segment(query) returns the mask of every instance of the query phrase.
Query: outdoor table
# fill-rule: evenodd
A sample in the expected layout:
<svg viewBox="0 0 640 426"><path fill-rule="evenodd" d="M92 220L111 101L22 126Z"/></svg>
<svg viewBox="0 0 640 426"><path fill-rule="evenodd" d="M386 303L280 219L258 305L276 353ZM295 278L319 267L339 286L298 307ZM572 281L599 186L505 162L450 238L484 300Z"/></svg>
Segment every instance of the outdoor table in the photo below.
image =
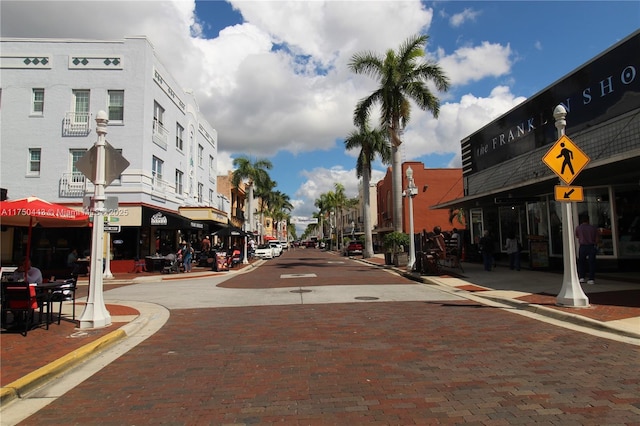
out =
<svg viewBox="0 0 640 426"><path fill-rule="evenodd" d="M166 256L147 256L145 257L146 263L146 267L148 271L162 271L163 266L166 259Z"/></svg>

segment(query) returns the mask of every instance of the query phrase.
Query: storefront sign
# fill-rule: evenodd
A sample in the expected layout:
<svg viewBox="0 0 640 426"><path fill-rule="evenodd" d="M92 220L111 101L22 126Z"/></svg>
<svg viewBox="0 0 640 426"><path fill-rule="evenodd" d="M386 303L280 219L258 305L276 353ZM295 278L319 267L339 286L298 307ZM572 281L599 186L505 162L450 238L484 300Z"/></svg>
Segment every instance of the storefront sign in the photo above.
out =
<svg viewBox="0 0 640 426"><path fill-rule="evenodd" d="M160 212L158 212L152 216L150 221L150 225L153 226L165 226L168 224L168 220L166 216L165 216Z"/></svg>
<svg viewBox="0 0 640 426"><path fill-rule="evenodd" d="M575 134L585 128L594 126L639 107L640 101L640 57L637 53L640 49L640 30L618 45L526 101L504 115L462 141L463 172L465 176L481 171L551 143L557 140L553 110L558 104L562 104L567 111L567 134Z"/></svg>

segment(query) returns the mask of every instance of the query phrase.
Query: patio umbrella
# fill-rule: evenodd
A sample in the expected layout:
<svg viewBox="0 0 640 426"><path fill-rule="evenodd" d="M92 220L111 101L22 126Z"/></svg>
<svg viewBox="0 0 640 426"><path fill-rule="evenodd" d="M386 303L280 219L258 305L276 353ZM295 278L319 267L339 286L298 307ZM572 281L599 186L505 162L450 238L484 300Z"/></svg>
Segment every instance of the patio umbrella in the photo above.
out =
<svg viewBox="0 0 640 426"><path fill-rule="evenodd" d="M7 226L28 227L27 252L27 257L30 257L32 230L33 226L38 225L45 227L86 227L89 223L89 216L86 214L61 205L55 204L33 196L16 200L0 201L0 224Z"/></svg>

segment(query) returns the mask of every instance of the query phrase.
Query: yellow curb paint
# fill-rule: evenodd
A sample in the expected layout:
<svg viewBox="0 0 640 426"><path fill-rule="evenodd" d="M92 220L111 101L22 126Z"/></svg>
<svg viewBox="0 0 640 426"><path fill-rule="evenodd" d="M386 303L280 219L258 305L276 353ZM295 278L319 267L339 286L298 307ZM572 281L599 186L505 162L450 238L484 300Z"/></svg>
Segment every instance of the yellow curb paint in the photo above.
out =
<svg viewBox="0 0 640 426"><path fill-rule="evenodd" d="M118 329L86 345L32 372L13 382L8 384L0 389L0 404L3 404L13 399L21 396L34 389L43 383L71 368L85 359L89 356L106 348L116 342L127 337L126 333L123 329Z"/></svg>

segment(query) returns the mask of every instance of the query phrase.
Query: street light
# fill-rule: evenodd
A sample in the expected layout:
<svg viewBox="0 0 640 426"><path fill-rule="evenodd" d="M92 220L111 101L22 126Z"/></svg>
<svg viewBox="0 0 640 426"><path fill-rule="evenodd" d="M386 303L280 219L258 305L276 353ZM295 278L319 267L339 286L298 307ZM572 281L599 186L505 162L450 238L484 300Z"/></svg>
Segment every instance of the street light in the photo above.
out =
<svg viewBox="0 0 640 426"><path fill-rule="evenodd" d="M409 258L407 266L407 271L412 271L415 265L416 261L414 231L413 203L413 199L417 194L417 188L414 181L413 176L413 171L409 165L406 170L407 183L407 187L405 191L403 191L403 197L408 195L409 199L409 233L410 239Z"/></svg>

